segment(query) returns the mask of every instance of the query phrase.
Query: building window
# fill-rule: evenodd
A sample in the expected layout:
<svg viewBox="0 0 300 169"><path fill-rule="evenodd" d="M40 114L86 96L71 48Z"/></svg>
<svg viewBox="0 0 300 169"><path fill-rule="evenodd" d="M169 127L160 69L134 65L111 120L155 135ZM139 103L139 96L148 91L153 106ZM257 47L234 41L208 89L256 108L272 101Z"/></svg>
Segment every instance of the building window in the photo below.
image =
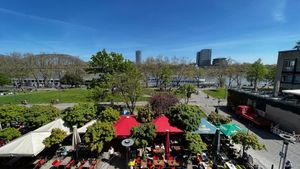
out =
<svg viewBox="0 0 300 169"><path fill-rule="evenodd" d="M292 82L293 76L292 74L282 74L282 79L281 80L282 82L291 83Z"/></svg>
<svg viewBox="0 0 300 169"><path fill-rule="evenodd" d="M283 66L283 71L293 71L294 69L295 64L295 60L290 60L286 59L285 61L284 59Z"/></svg>
<svg viewBox="0 0 300 169"><path fill-rule="evenodd" d="M296 71L299 72L300 72L300 58L297 58Z"/></svg>
<svg viewBox="0 0 300 169"><path fill-rule="evenodd" d="M300 75L295 75L294 83L300 84Z"/></svg>

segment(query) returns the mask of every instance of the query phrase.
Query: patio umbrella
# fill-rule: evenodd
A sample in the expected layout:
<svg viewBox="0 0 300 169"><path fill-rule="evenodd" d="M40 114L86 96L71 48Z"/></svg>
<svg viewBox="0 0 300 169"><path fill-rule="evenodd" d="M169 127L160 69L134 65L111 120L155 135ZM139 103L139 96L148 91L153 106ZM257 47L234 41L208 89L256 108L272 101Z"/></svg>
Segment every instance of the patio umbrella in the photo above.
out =
<svg viewBox="0 0 300 169"><path fill-rule="evenodd" d="M214 159L214 163L216 163L216 159L218 154L219 154L220 150L220 129L218 128L217 127L216 131L213 143L213 149Z"/></svg>
<svg viewBox="0 0 300 169"><path fill-rule="evenodd" d="M215 134L216 132L216 127L205 119L206 118L202 118L201 121L201 122L197 130L192 133L203 134Z"/></svg>
<svg viewBox="0 0 300 169"><path fill-rule="evenodd" d="M230 124L226 124L220 125L220 129L222 133L228 137L229 136L231 136L235 134L236 132L241 131L243 130L237 125L232 123L228 123Z"/></svg>
<svg viewBox="0 0 300 169"><path fill-rule="evenodd" d="M75 157L76 161L78 157L78 153L77 146L80 142L81 144L81 139L77 129L77 126L73 126L73 133L72 142L72 146L74 149L76 154L74 155L76 155Z"/></svg>
<svg viewBox="0 0 300 169"><path fill-rule="evenodd" d="M170 135L169 130L166 130L166 144L165 151L166 159L168 160L169 159L170 149Z"/></svg>

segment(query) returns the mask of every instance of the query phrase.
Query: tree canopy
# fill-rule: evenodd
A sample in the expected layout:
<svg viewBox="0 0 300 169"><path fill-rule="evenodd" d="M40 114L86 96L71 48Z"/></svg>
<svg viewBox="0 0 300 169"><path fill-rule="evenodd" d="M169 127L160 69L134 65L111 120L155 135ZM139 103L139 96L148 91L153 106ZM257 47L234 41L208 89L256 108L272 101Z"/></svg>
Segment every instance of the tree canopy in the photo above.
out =
<svg viewBox="0 0 300 169"><path fill-rule="evenodd" d="M49 148L54 145L56 145L60 143L66 138L67 134L66 132L58 128L53 128L51 132L51 135L44 140L43 139L43 144L48 148Z"/></svg>
<svg viewBox="0 0 300 169"><path fill-rule="evenodd" d="M267 72L266 68L265 67L262 63L261 59L258 59L258 60L254 62L254 63L250 65L247 71L247 79L253 82L254 84L254 89L257 90L257 85L259 81L263 80Z"/></svg>
<svg viewBox="0 0 300 169"><path fill-rule="evenodd" d="M84 141L88 146L91 151L94 151L98 153L101 153L104 143L107 142L111 141L114 137L115 139L115 131L112 123L106 122L97 121L96 123L89 127L88 128L86 133L84 136Z"/></svg>
<svg viewBox="0 0 300 169"><path fill-rule="evenodd" d="M193 153L201 153L205 150L207 150L207 146L202 140L199 134L194 133L190 132L187 132L185 135L185 140L187 141L188 145L188 150Z"/></svg>
<svg viewBox="0 0 300 169"><path fill-rule="evenodd" d="M202 117L205 117L205 115L201 109L198 106L194 105L180 104L170 108L169 113L168 111L167 115L171 123L181 129L185 131L195 131L199 126Z"/></svg>
<svg viewBox="0 0 300 169"><path fill-rule="evenodd" d="M146 105L142 107L139 107L137 111L138 111L137 118L138 121L142 123L150 123L154 118L154 114L149 104Z"/></svg>
<svg viewBox="0 0 300 169"><path fill-rule="evenodd" d="M2 130L0 130L0 138L4 139L7 143L8 142L20 136L21 136L20 130L19 132L18 129L12 128L6 128Z"/></svg>
<svg viewBox="0 0 300 169"><path fill-rule="evenodd" d="M191 99L192 94L196 92L196 89L194 85L190 84L186 84L179 86L178 91L178 92L184 96L185 98L185 103L188 104L190 97Z"/></svg>
<svg viewBox="0 0 300 169"><path fill-rule="evenodd" d="M247 150L251 148L255 150L260 150L265 149L265 145L261 144L255 134L249 133L243 131L239 131L234 135L232 137L232 141L236 144L241 144L243 147L243 157L244 155L245 150Z"/></svg>
<svg viewBox="0 0 300 169"><path fill-rule="evenodd" d="M23 123L25 119L24 120L24 115L28 108L24 107L25 106L13 105L2 105L4 106L0 106L0 122L2 125L5 124L9 123L13 121L16 121L20 123Z"/></svg>
<svg viewBox="0 0 300 169"><path fill-rule="evenodd" d="M120 115L120 112L119 111L114 109L111 107L107 107L104 111L100 112L99 116L99 120L102 122L114 122L118 120Z"/></svg>
<svg viewBox="0 0 300 169"><path fill-rule="evenodd" d="M139 97L141 96L142 92L141 81L142 83L142 76L138 69L137 69L133 63L129 62L127 62L127 64L126 68L123 73L117 74L115 75L113 79L113 83L115 87L116 94L118 94L122 98L126 105L130 113L133 114L133 113L135 109L136 103Z"/></svg>
<svg viewBox="0 0 300 169"><path fill-rule="evenodd" d="M10 79L6 74L2 73L0 73L0 86L7 85L11 83Z"/></svg>
<svg viewBox="0 0 300 169"><path fill-rule="evenodd" d="M208 115L207 120L209 121L215 125L226 124L231 122L232 120L231 118L223 115L217 114L216 112L212 112Z"/></svg>
<svg viewBox="0 0 300 169"><path fill-rule="evenodd" d="M79 75L74 73L68 72L60 79L60 83L67 85L71 85L72 87L74 86L76 87L82 84L83 84L83 78Z"/></svg>
<svg viewBox="0 0 300 169"><path fill-rule="evenodd" d="M171 106L173 106L180 102L179 101L175 95L168 93L164 93L160 92L151 96L151 99L150 97L149 102L153 111L154 111L156 116L161 114L165 114Z"/></svg>
<svg viewBox="0 0 300 169"><path fill-rule="evenodd" d="M26 124L29 127L33 129L37 128L48 123L52 121L56 118L60 116L60 110L59 110L53 106L49 105L50 106L34 105L28 109L24 115Z"/></svg>
<svg viewBox="0 0 300 169"><path fill-rule="evenodd" d="M76 125L77 127L81 127L82 126L96 117L96 109L94 104L90 103L79 103L79 104L69 108L64 111L64 120L70 124L71 126Z"/></svg>
<svg viewBox="0 0 300 169"><path fill-rule="evenodd" d="M132 137L134 140L135 145L139 147L143 147L143 148L149 145L149 143L151 143L156 136L155 130L155 126L151 123L144 123L140 125L132 128Z"/></svg>

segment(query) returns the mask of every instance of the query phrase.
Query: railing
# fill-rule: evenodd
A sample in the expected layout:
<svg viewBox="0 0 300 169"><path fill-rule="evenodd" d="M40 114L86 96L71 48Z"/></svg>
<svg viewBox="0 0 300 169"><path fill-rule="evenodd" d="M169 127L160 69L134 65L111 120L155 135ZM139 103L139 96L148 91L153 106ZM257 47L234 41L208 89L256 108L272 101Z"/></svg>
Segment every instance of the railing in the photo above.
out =
<svg viewBox="0 0 300 169"><path fill-rule="evenodd" d="M278 124L274 126L271 126L271 132L277 135L282 134L284 134L295 138L295 142L300 142L300 134L296 134L294 133L292 134L287 132L280 129L279 128L279 124Z"/></svg>

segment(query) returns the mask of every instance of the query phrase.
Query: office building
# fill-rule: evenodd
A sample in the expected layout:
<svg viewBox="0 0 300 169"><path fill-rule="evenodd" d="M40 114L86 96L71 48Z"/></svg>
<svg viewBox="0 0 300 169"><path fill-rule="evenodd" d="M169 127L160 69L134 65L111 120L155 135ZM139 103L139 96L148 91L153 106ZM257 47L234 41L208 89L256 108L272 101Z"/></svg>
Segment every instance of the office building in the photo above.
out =
<svg viewBox="0 0 300 169"><path fill-rule="evenodd" d="M136 53L136 64L141 64L141 61L142 57L141 59L142 55L141 57L142 54L140 50L137 50Z"/></svg>
<svg viewBox="0 0 300 169"><path fill-rule="evenodd" d="M228 63L227 59L225 58L216 58L214 59L213 60L213 66L227 65Z"/></svg>
<svg viewBox="0 0 300 169"><path fill-rule="evenodd" d="M210 49L202 49L201 51L197 52L196 61L196 62L198 66L199 67L210 66L211 64L211 58L212 50Z"/></svg>
<svg viewBox="0 0 300 169"><path fill-rule="evenodd" d="M278 55L277 67L275 79L275 82L278 87L279 90L290 89L300 89L300 50L290 50L288 51L280 51Z"/></svg>

